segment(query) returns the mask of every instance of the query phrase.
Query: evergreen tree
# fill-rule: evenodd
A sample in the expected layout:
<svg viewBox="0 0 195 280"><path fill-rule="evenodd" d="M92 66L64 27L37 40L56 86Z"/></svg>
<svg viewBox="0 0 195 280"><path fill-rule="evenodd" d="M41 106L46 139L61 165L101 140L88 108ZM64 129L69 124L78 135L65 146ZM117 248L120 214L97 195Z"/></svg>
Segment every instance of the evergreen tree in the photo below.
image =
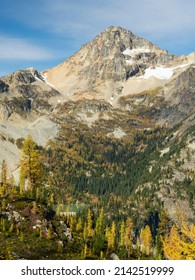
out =
<svg viewBox="0 0 195 280"><path fill-rule="evenodd" d="M158 234L156 236L156 244L155 249L156 251L155 256L156 254L156 259L160 260L163 259L164 254L163 253L163 249L162 236Z"/></svg>
<svg viewBox="0 0 195 280"><path fill-rule="evenodd" d="M104 226L104 208L102 207L99 215L96 222L95 231L94 252L95 254L100 255L102 254L104 249L105 249L105 243Z"/></svg>
<svg viewBox="0 0 195 280"><path fill-rule="evenodd" d="M103 222L104 218L104 208L102 207L98 218L96 222L95 230L96 236L102 237L103 235L103 231L104 227L102 226L104 226Z"/></svg>

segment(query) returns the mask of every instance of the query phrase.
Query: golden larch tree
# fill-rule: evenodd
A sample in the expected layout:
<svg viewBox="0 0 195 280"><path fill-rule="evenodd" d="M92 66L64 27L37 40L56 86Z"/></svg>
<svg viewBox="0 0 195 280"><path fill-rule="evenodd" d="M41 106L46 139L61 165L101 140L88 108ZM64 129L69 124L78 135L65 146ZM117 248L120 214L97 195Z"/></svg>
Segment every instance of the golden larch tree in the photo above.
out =
<svg viewBox="0 0 195 280"><path fill-rule="evenodd" d="M23 144L22 155L20 162L20 192L22 193L24 189L24 186L26 186L28 190L34 191L34 190L42 184L44 172L43 171L43 166L41 161L41 157L36 147L36 144L30 135L28 135Z"/></svg>
<svg viewBox="0 0 195 280"><path fill-rule="evenodd" d="M150 251L152 247L152 234L149 226L147 224L144 229L141 230L140 236L140 240L141 248L142 252L146 254L147 255L151 254L150 253Z"/></svg>

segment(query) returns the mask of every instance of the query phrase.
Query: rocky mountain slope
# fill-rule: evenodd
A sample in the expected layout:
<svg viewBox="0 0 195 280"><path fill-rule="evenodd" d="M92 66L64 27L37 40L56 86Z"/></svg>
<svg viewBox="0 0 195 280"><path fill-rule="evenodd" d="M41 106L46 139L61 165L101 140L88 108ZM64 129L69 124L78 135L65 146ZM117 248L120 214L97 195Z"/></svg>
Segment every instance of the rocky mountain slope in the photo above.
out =
<svg viewBox="0 0 195 280"><path fill-rule="evenodd" d="M124 143L131 145L136 144L136 152L146 152L150 147L149 141L160 134L159 129L164 136L152 152L153 157L146 167L150 176L150 170L158 166L161 174L156 182L155 193L163 202L173 217L177 206L174 202L177 193L175 182L179 185L188 178L193 185L194 175L194 156L195 94L195 57L194 53L187 56L175 56L147 41L120 27L109 27L84 46L70 58L55 67L39 73L34 69L19 70L14 73L0 79L0 164L5 159L9 167L9 172L14 174L17 182L18 176L20 151L23 140L27 134L31 134L36 142L40 145L46 146L50 139L64 144L64 138L68 139L77 132L80 138L85 140L86 134L97 137L94 141L102 140L102 146L98 143L103 150L109 141L116 141L117 145ZM194 197L194 191L189 194L190 200L190 207L188 201L188 194L182 196L188 216L193 217ZM148 184L142 183L136 191L141 193L150 190L152 184L149 179ZM166 169L173 175L167 174ZM72 142L69 146L73 148ZM73 152L78 153L78 149ZM87 170L90 175L91 170Z"/></svg>
<svg viewBox="0 0 195 280"><path fill-rule="evenodd" d="M111 104L113 108L123 109L132 113L137 112L139 116L143 116L147 118L148 113L144 114L144 110L149 111L149 120L153 119L155 123L174 125L180 121L193 111L194 97L193 88L194 62L194 54L179 57L171 54L146 40L138 37L132 33L119 27L110 27L97 36L95 39L84 46L75 54L69 59L57 66L41 73L50 84L62 94L62 98L60 100L62 104L70 100L74 101L86 99L99 100L103 100Z"/></svg>
<svg viewBox="0 0 195 280"><path fill-rule="evenodd" d="M64 95L65 99L76 99L84 97L85 98L108 99L116 96L120 94L128 78L136 75L138 76L142 74L146 68L161 65L168 64L174 61L177 63L177 57L173 55L168 54L168 52L159 48L147 40L140 38L128 31L119 27L110 27L102 32L93 40L84 46L68 60L53 68L43 72L47 80L57 88Z"/></svg>
<svg viewBox="0 0 195 280"><path fill-rule="evenodd" d="M44 82L36 70L32 69L25 70L19 70L14 73L4 77L1 80L0 86L1 90L0 97L0 163L5 159L12 173L18 170L21 144L22 140L29 134L31 134L37 143L41 145L45 145L49 139L56 135L58 131L57 124L52 122L50 118L50 115L55 105L57 98L60 94ZM16 175L16 179L18 180L18 175Z"/></svg>

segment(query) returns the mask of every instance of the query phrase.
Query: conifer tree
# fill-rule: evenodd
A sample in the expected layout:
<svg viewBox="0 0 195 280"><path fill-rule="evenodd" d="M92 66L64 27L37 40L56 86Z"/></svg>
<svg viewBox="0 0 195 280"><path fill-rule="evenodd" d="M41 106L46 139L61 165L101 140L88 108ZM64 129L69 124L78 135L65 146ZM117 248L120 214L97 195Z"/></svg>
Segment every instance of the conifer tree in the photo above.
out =
<svg viewBox="0 0 195 280"><path fill-rule="evenodd" d="M104 228L104 211L103 207L102 207L99 215L96 222L95 229L95 235L94 248L94 252L98 255L100 255L102 250L104 249L105 245L104 246L105 241Z"/></svg>
<svg viewBox="0 0 195 280"><path fill-rule="evenodd" d="M9 230L9 233L12 233L14 229L14 223L11 223Z"/></svg>
<svg viewBox="0 0 195 280"><path fill-rule="evenodd" d="M132 246L133 234L132 236L133 228L133 223L130 217L128 217L126 222L125 229L124 243L127 251L128 258L129 258L132 250Z"/></svg>
<svg viewBox="0 0 195 280"><path fill-rule="evenodd" d="M120 246L124 246L125 244L125 224L124 219L121 223L120 230L120 243L119 244Z"/></svg>
<svg viewBox="0 0 195 280"><path fill-rule="evenodd" d="M40 187L42 185L43 177L43 167L41 161L41 157L37 150L36 145L36 143L35 143L30 135L28 135L23 144L22 155L20 162L20 187L21 187L20 191L22 194L25 184L26 181L27 183L27 188L32 191L36 191L35 190L36 187Z"/></svg>
<svg viewBox="0 0 195 280"><path fill-rule="evenodd" d="M58 200L56 211L56 216L58 216L59 218L61 210L61 205L59 201Z"/></svg>
<svg viewBox="0 0 195 280"><path fill-rule="evenodd" d="M142 252L146 254L147 255L151 254L150 253L150 251L152 247L152 236L150 228L147 224L144 229L141 230L140 236L140 240L142 247Z"/></svg>
<svg viewBox="0 0 195 280"><path fill-rule="evenodd" d="M48 205L49 204L51 206L53 206L54 202L54 193L51 193L49 197Z"/></svg>
<svg viewBox="0 0 195 280"><path fill-rule="evenodd" d="M6 209L7 203L6 199L4 198L3 197L1 209L4 210Z"/></svg>
<svg viewBox="0 0 195 280"><path fill-rule="evenodd" d="M182 256L183 248L179 234L178 229L176 226L177 225L173 225L170 232L169 236L165 236L165 237L163 241L163 247L165 254L165 255L168 259L175 260L182 260L183 258Z"/></svg>
<svg viewBox="0 0 195 280"><path fill-rule="evenodd" d="M86 243L85 243L83 251L83 258L85 259L88 253L88 248Z"/></svg>
<svg viewBox="0 0 195 280"><path fill-rule="evenodd" d="M47 239L52 239L53 237L53 231L51 225L50 225L47 231Z"/></svg>
<svg viewBox="0 0 195 280"><path fill-rule="evenodd" d="M173 225L171 229L170 234L165 236L163 240L163 247L166 258L173 260L193 260L195 256L195 226L183 220L181 226L181 228L179 228L175 225Z"/></svg>
<svg viewBox="0 0 195 280"><path fill-rule="evenodd" d="M115 248L116 236L116 225L114 221L113 221L110 229L108 226L106 229L106 236L108 244L108 249L113 249Z"/></svg>
<svg viewBox="0 0 195 280"><path fill-rule="evenodd" d="M33 212L31 213L35 215L37 213L37 209L38 210L36 201L33 201L33 206L31 211Z"/></svg>
<svg viewBox="0 0 195 280"><path fill-rule="evenodd" d="M86 241L88 236L87 227L86 221L84 224L83 231L83 237L84 241Z"/></svg>
<svg viewBox="0 0 195 280"><path fill-rule="evenodd" d="M162 236L158 234L156 236L156 244L155 248L156 252L155 256L156 254L156 259L160 260L163 259L163 249Z"/></svg>
<svg viewBox="0 0 195 280"><path fill-rule="evenodd" d="M76 225L76 216L71 216L70 219L70 228L71 234L74 234L76 227L75 223Z"/></svg>
<svg viewBox="0 0 195 280"><path fill-rule="evenodd" d="M90 208L88 209L87 218L87 235L88 237L92 237L93 235L93 231L94 233L92 226L92 216Z"/></svg>
<svg viewBox="0 0 195 280"><path fill-rule="evenodd" d="M102 237L103 235L103 225L104 215L104 211L103 207L102 207L98 218L96 222L95 230L96 236Z"/></svg>
<svg viewBox="0 0 195 280"><path fill-rule="evenodd" d="M1 195L5 195L7 187L7 165L5 160L3 160L2 164L1 179L0 194Z"/></svg>
<svg viewBox="0 0 195 280"><path fill-rule="evenodd" d="M6 249L6 259L9 260L14 260L13 256L11 252L11 249L7 244Z"/></svg>
<svg viewBox="0 0 195 280"><path fill-rule="evenodd" d="M82 231L82 221L80 216L76 225L76 230L78 233Z"/></svg>
<svg viewBox="0 0 195 280"><path fill-rule="evenodd" d="M4 218L1 218L1 223L2 231L5 232L6 231L5 220Z"/></svg>

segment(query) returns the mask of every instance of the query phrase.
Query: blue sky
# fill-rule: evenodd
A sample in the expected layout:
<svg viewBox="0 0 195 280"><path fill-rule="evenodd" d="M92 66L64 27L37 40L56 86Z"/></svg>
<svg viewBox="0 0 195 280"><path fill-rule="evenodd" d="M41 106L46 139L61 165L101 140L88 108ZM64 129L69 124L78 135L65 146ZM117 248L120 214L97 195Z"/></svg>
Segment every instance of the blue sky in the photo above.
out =
<svg viewBox="0 0 195 280"><path fill-rule="evenodd" d="M129 30L136 34L153 42L163 49L167 49L170 53L179 54L188 54L195 51L195 0L121 0L69 0L0 0L0 9L1 13L0 22L0 77L19 69L24 69L29 67L33 67L40 71L54 66L70 56L79 49L84 44L91 40L99 33L109 26L120 26Z"/></svg>

